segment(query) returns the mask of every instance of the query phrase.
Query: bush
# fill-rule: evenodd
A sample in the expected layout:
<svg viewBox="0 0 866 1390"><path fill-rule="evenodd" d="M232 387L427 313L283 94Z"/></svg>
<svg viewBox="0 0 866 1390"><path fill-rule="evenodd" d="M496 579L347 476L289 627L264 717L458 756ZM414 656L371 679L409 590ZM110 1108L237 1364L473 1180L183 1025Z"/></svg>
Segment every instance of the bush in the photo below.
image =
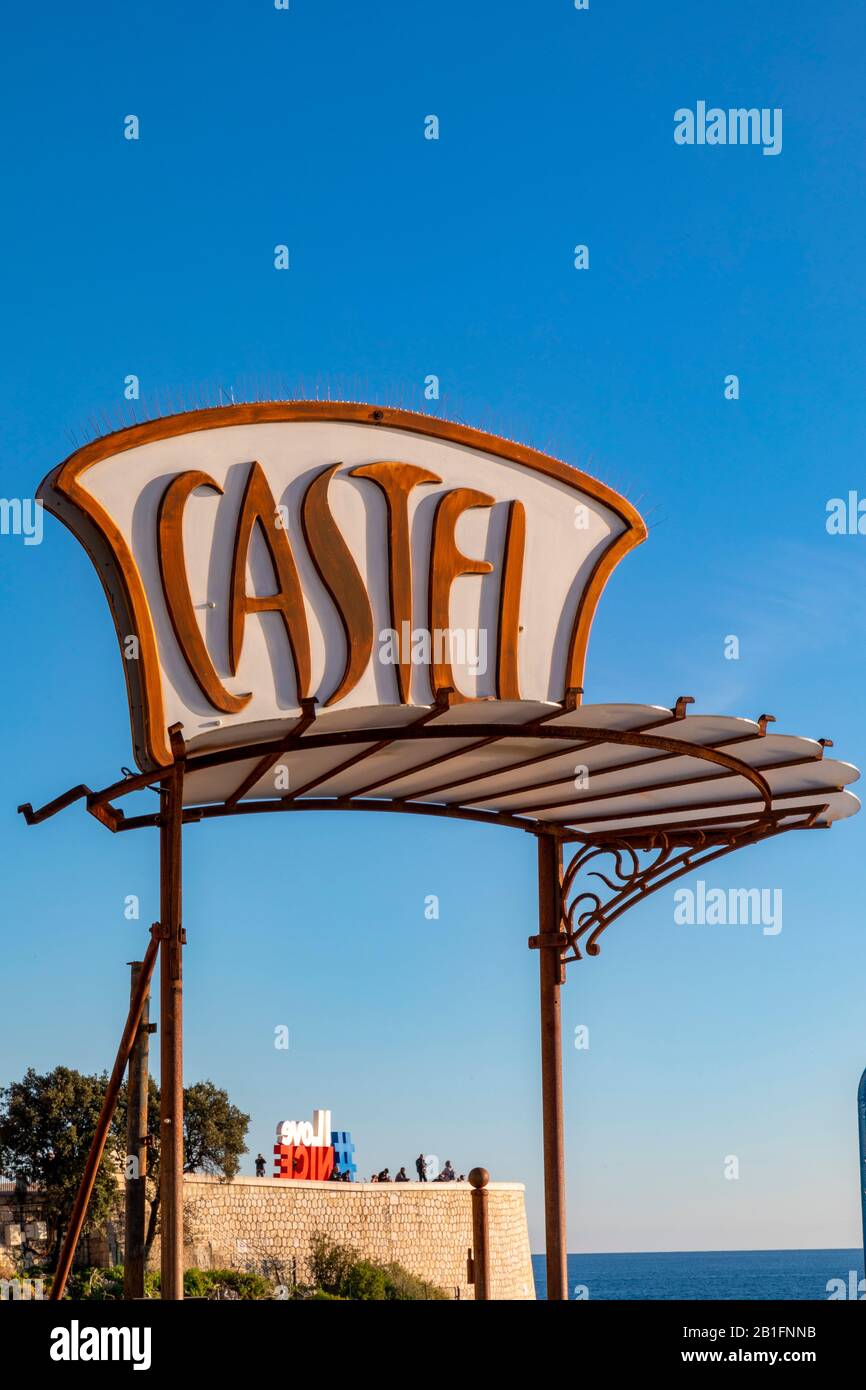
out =
<svg viewBox="0 0 866 1390"><path fill-rule="evenodd" d="M327 1293L340 1295L352 1268L359 1260L359 1253L351 1247L333 1242L322 1233L312 1235L309 1267L312 1283Z"/></svg>
<svg viewBox="0 0 866 1390"><path fill-rule="evenodd" d="M385 1283L385 1297L389 1300L408 1301L448 1301L448 1294L440 1288L421 1279L397 1263L392 1263L384 1267Z"/></svg>
<svg viewBox="0 0 866 1390"><path fill-rule="evenodd" d="M204 1272L196 1268L185 1271L184 1276L184 1296L190 1298L206 1298L208 1290L207 1281Z"/></svg>
<svg viewBox="0 0 866 1390"><path fill-rule="evenodd" d="M64 1296L72 1301L101 1301L118 1300L123 1298L123 1267L119 1265L106 1268L89 1267L71 1272L66 1285ZM50 1290L46 1286L46 1293Z"/></svg>
<svg viewBox="0 0 866 1390"><path fill-rule="evenodd" d="M422 1280L397 1263L385 1265L362 1257L352 1247L335 1243L321 1233L313 1237L310 1260L311 1284L294 1289L292 1296L296 1300L363 1301L410 1301L447 1300L448 1296L443 1290ZM193 1268L184 1273L184 1293L186 1297L213 1300L269 1300L275 1296L275 1282L258 1273L227 1269L205 1270ZM74 1271L69 1277L64 1297L74 1301L118 1301L123 1299L123 1267L118 1265L107 1268L90 1267ZM160 1276L157 1270L145 1274L145 1297L159 1298ZM44 1294L49 1294L53 1275L45 1275Z"/></svg>
<svg viewBox="0 0 866 1390"><path fill-rule="evenodd" d="M231 1270L201 1270L194 1267L184 1273L184 1295L190 1298L256 1300L273 1298L273 1285L261 1274ZM74 1271L68 1279L64 1297L74 1301L123 1300L123 1267L118 1265L108 1268L90 1267ZM160 1290L160 1275L158 1271L148 1271L145 1275L145 1297L158 1299ZM53 1276L46 1276L45 1295L49 1293Z"/></svg>
<svg viewBox="0 0 866 1390"><path fill-rule="evenodd" d="M344 1293L346 1298L354 1300L375 1301L383 1301L387 1298L385 1269L366 1260L360 1260L351 1266L344 1284Z"/></svg>
<svg viewBox="0 0 866 1390"><path fill-rule="evenodd" d="M441 1289L422 1280L397 1263L383 1264L364 1258L353 1248L333 1242L322 1233L317 1233L311 1240L310 1272L315 1290L313 1297L325 1296L360 1301L405 1301L448 1300L448 1295ZM303 1291L298 1296L310 1296L310 1291Z"/></svg>
<svg viewBox="0 0 866 1390"><path fill-rule="evenodd" d="M257 1273L223 1269L212 1270L190 1269L184 1274L184 1292L186 1297L199 1297L213 1300L222 1299L257 1300L272 1298L273 1290L269 1281Z"/></svg>

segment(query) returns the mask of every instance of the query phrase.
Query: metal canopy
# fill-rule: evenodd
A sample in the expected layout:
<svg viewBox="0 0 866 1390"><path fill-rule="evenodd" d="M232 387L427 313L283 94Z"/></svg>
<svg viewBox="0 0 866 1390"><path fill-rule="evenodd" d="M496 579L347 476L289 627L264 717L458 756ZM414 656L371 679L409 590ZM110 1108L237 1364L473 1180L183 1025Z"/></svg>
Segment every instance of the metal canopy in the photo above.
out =
<svg viewBox="0 0 866 1390"><path fill-rule="evenodd" d="M599 954L601 934L632 906L693 870L744 846L795 829L825 828L859 810L859 799L846 789L860 775L851 764L824 756L831 742L769 732L772 715L752 719L686 713L692 697L680 697L671 708L641 705L580 705L576 688L559 705L487 699L453 703L447 688L433 705L318 712L311 698L287 725L255 725L256 742L246 747L222 746L219 728L185 743L180 725L170 727L171 768L129 775L98 793L81 784L35 812L29 804L18 808L32 825L79 801L113 832L149 827L160 829L161 909L152 937L159 941L163 1022L161 1041L161 1127L164 1138L163 1297L182 1298L182 962L181 869L182 823L232 815L314 810L367 810L453 817L528 831L538 840L539 932L527 942L539 955L546 1250L549 1299L567 1299L564 1136L560 989L569 963ZM101 1151L97 1134L80 1192L79 1219L68 1233L63 1258L68 1272ZM159 794L159 809L129 816L113 801L147 789Z"/></svg>
<svg viewBox="0 0 866 1390"><path fill-rule="evenodd" d="M389 811L464 818L599 844L614 840L644 845L664 832L680 844L719 843L747 830L752 839L787 829L825 827L858 811L859 799L846 789L860 774L851 764L824 755L830 742L771 732L772 715L753 719L686 713L687 696L672 707L606 704L575 706L496 701L415 708L404 706L315 714L312 703L280 733L266 726L261 741L245 749L219 747L219 732L186 745L183 791L184 822L235 814L338 809ZM113 801L156 782L153 772L127 777L96 793L81 785L35 813L29 805L21 808L29 823L38 822L78 798L115 832L158 825L158 811L128 816Z"/></svg>

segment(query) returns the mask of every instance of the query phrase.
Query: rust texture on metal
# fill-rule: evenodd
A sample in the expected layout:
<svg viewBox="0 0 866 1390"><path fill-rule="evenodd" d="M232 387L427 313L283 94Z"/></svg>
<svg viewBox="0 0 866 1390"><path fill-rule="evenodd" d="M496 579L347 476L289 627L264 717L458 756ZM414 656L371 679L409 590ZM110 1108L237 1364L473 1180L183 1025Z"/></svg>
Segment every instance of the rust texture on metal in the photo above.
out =
<svg viewBox="0 0 866 1390"><path fill-rule="evenodd" d="M540 837L538 843L538 894L540 941L543 948L539 952L543 1148L547 1298L552 1301L566 1301L568 1297L566 1258L566 1216L561 1016L560 992L564 974L560 956L562 847L548 838Z"/></svg>
<svg viewBox="0 0 866 1390"><path fill-rule="evenodd" d="M454 780L447 778L442 782L439 769L451 761L460 759L483 748L502 742L503 736L498 730L500 726L492 726L496 731L449 752L434 757L400 773L392 773L387 785L391 785L433 768L437 769L437 781L413 792L412 800L428 799L454 786ZM532 737L537 728L561 716L562 709L558 708L542 717L534 716L525 724L519 726L522 737ZM380 777L361 789L355 789L352 795L367 794L386 784L384 777ZM474 777L466 780L476 780L484 774L476 770ZM562 756L563 750L559 749L554 756Z"/></svg>
<svg viewBox="0 0 866 1390"><path fill-rule="evenodd" d="M275 522L281 515L263 469L258 462L252 462L241 502L233 549L230 586L229 663L231 674L236 675L242 651L246 617L248 613L277 612L282 619L294 663L299 700L310 695L311 663L310 642L301 585L287 530ZM264 596L249 595L246 582L247 560L253 531L257 523L267 549L277 582L276 593Z"/></svg>
<svg viewBox="0 0 866 1390"><path fill-rule="evenodd" d="M501 700L520 700L519 667L520 603L526 540L526 511L522 502L514 500L509 505L505 536L498 620L497 645L497 698Z"/></svg>
<svg viewBox="0 0 866 1390"><path fill-rule="evenodd" d="M485 1168L475 1167L468 1173L468 1180L471 1186L473 1242L471 1259L472 1279L476 1301L486 1301L492 1299L492 1287L490 1257L489 1214L488 1192L489 1174Z"/></svg>
<svg viewBox="0 0 866 1390"><path fill-rule="evenodd" d="M183 536L184 509L191 493L200 488L207 488L221 495L224 490L210 476L200 471L193 471L176 476L167 486L160 501L158 512L158 554L162 586L172 627L179 646L202 692L217 711L231 714L238 713L249 703L253 693L234 695L225 688L214 666L199 627L191 594L184 555Z"/></svg>
<svg viewBox="0 0 866 1390"><path fill-rule="evenodd" d="M135 991L133 995L111 1075L109 1079L82 1178L76 1195L49 1296L51 1302L62 1299L74 1255L83 1227L124 1075L138 1033L144 1002L147 996L159 946L157 935L154 930L143 959Z"/></svg>
<svg viewBox="0 0 866 1390"><path fill-rule="evenodd" d="M316 476L307 488L301 506L302 529L312 561L335 606L342 629L345 645L345 662L337 688L327 699L326 705L336 704L354 688L367 666L373 646L374 629L372 608L362 576L334 518L328 502L328 490L331 479L341 464L337 463L325 469Z"/></svg>
<svg viewBox="0 0 866 1390"><path fill-rule="evenodd" d="M316 720L315 699L311 698L302 701L302 715L292 726L284 741L273 751L258 759L254 767L250 772L227 798L225 803L227 807L232 807L252 789L275 765L287 746L288 740L299 736Z"/></svg>
<svg viewBox="0 0 866 1390"><path fill-rule="evenodd" d="M437 503L434 515L431 547L428 606L429 611L428 632L434 645L430 678L433 690L452 688L452 703L463 703L468 699L456 690L449 654L435 648L450 631L450 595L453 581L462 575L482 575L492 572L493 564L489 561L465 556L457 547L455 533L458 520L468 510L493 507L496 501L492 496L469 487L459 487L444 494Z"/></svg>
<svg viewBox="0 0 866 1390"><path fill-rule="evenodd" d="M664 807L656 815L688 814L694 842L703 844L712 826L738 822L769 823L775 802L807 798L809 790L772 793L763 773L821 760L817 757L774 761L755 768L727 749L762 737L755 731L714 744L699 744L650 731L671 721L672 714L634 730L569 727L553 722L564 713L562 706L525 724L441 723L449 695L441 691L439 704L419 708L419 715L411 724L371 730L357 729L317 732L313 701L305 701L303 716L280 739L262 741L245 748L222 748L186 757L186 775L255 758L256 766L223 802L183 808L184 821L191 822L227 814L258 814L268 811L337 809L386 810L466 819L568 838L590 826L597 842L645 836L645 827L605 829L607 821L640 820L653 811L584 815L575 810L564 819L540 818L541 813L567 803L554 801L511 811L477 809L495 796L476 792L462 800L428 802L428 798L520 771L547 761L607 744L651 750L660 756L643 760L643 767L677 757L713 764L721 772L673 781L659 781L623 791L663 790L675 786L743 778L753 789L748 797L732 785L730 798ZM29 803L18 808L33 825L80 799L114 831L158 825L159 815L126 816L111 802L153 784L153 774L127 776L95 793L82 784L35 811ZM262 801L241 800L280 755L361 745L359 751L279 797ZM458 741L460 746L406 768L381 773L347 795L313 798L309 793L391 745ZM513 739L549 746L542 752L444 780L441 767L487 746ZM426 769L437 769L437 783L400 795L381 796L380 789L417 776ZM562 784L562 778L544 783L517 785L501 796ZM792 807L792 814L824 805L828 788L815 792L812 807ZM599 769L597 779L628 768L628 761ZM673 821L652 826L657 831L680 831L685 827ZM726 813L725 803L754 809ZM603 790L588 800L603 800L608 796ZM721 812L714 816L700 816L706 810Z"/></svg>
<svg viewBox="0 0 866 1390"><path fill-rule="evenodd" d="M741 774L729 771L644 783L639 787L640 795L656 792L707 784L717 785ZM561 775L548 781L519 787L520 794L544 790L548 788L570 786L572 795L534 803L527 813L534 816L547 811L574 804L573 777ZM607 791L597 791L599 782L617 772L630 770L635 764L622 763L617 766L601 768L593 772L593 790L590 798L593 804L601 801L621 799L624 794L622 787ZM820 760L818 754L800 758L780 760L756 766L754 770L761 774L806 765ZM466 799L462 804L479 804L491 799L489 792L484 795ZM665 754L655 758L642 760L641 770L649 765L676 755ZM696 802L679 808L665 808L669 810L707 809ZM592 822L595 818L580 817L581 826ZM720 803L715 800L708 804L715 807ZM775 799L783 794L776 792Z"/></svg>
<svg viewBox="0 0 866 1390"><path fill-rule="evenodd" d="M599 937L619 917L638 902L686 874L736 850L789 829L810 828L823 806L807 809L796 826L780 824L777 812L758 824L712 834L645 831L641 843L615 836L604 844L587 838L570 857L562 879L560 957L562 964L582 959L582 945L588 957L600 954ZM545 945L538 937L530 938L530 946L536 948Z"/></svg>
<svg viewBox="0 0 866 1390"><path fill-rule="evenodd" d="M182 802L184 770L184 748L178 725L169 730L174 761L162 783L160 794L160 895L161 899L160 1014L160 1189L161 1211L161 1297L166 1300L183 1299L183 1000L182 989L184 932L182 922Z"/></svg>
<svg viewBox="0 0 866 1390"><path fill-rule="evenodd" d="M149 1047L149 989L144 998L138 1027L128 1065L124 1245L124 1298L128 1300L145 1297L145 1245L148 1109ZM130 1009L135 1001L142 968L142 962L131 962Z"/></svg>
<svg viewBox="0 0 866 1390"><path fill-rule="evenodd" d="M441 484L442 480L437 474L418 466L394 461L382 461L352 468L349 476L369 479L377 485L384 495L387 512L388 536L388 567L391 628L402 637L406 623L412 629L412 560L408 505L409 493L417 486L425 484ZM411 700L412 656L401 639L399 650L400 658L396 666L400 701L405 704Z"/></svg>

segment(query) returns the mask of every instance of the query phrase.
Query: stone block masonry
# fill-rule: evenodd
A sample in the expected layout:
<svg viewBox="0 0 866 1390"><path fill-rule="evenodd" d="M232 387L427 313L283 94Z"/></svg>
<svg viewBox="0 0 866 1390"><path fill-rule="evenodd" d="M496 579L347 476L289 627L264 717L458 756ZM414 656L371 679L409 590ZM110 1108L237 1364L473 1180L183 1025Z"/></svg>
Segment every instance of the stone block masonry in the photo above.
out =
<svg viewBox="0 0 866 1390"><path fill-rule="evenodd" d="M187 1175L184 1180L185 1267L259 1269L282 1282L291 1282L293 1267L300 1282L307 1281L311 1237L320 1232L336 1242L354 1246L362 1256L385 1263L396 1261L425 1281L438 1286L453 1298L474 1298L473 1286L468 1282L468 1253L472 1245L472 1189L465 1183L350 1184L244 1177L228 1182L204 1175ZM493 1183L488 1186L492 1296L498 1300L533 1300L535 1296L522 1183ZM151 1262L158 1268L158 1241Z"/></svg>

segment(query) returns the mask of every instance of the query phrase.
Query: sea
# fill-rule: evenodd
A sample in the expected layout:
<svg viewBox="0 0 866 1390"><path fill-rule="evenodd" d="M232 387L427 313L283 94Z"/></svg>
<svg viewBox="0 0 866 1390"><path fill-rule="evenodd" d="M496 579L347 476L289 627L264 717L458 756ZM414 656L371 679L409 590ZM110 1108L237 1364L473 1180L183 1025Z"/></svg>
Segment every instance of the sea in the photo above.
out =
<svg viewBox="0 0 866 1390"><path fill-rule="evenodd" d="M865 1275L862 1249L809 1249L797 1250L592 1254L568 1254L567 1264L570 1299L611 1300L828 1300L833 1293L837 1298L866 1297L866 1288L859 1286ZM532 1255L537 1298L546 1298L545 1256Z"/></svg>

